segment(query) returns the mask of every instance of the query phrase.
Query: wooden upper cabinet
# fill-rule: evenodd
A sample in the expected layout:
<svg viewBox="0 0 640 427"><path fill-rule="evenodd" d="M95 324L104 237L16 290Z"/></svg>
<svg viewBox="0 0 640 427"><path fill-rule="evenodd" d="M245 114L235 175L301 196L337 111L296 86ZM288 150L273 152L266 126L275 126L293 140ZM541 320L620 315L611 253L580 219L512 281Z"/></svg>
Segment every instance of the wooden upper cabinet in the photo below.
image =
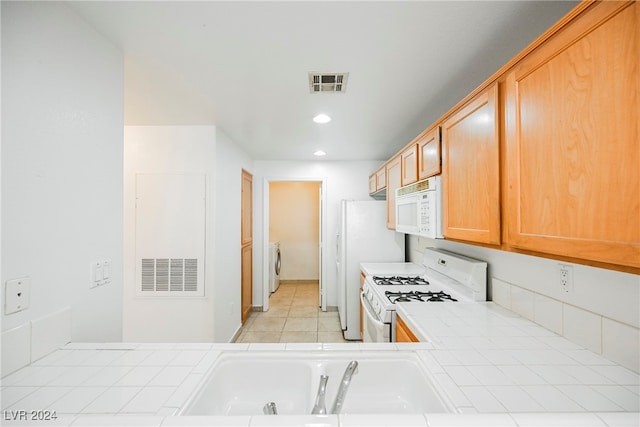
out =
<svg viewBox="0 0 640 427"><path fill-rule="evenodd" d="M386 164L377 171L369 177L369 193L372 197L382 199L387 196L382 191L387 187L386 178Z"/></svg>
<svg viewBox="0 0 640 427"><path fill-rule="evenodd" d="M377 190L377 186L376 175L375 173L369 177L369 194L375 193Z"/></svg>
<svg viewBox="0 0 640 427"><path fill-rule="evenodd" d="M414 143L402 151L401 155L402 167L402 172L401 187L415 182L418 180L418 149L417 144Z"/></svg>
<svg viewBox="0 0 640 427"><path fill-rule="evenodd" d="M386 167L383 167L377 171L376 174L376 184L377 182L376 189L378 191L383 189L387 187L386 177Z"/></svg>
<svg viewBox="0 0 640 427"><path fill-rule="evenodd" d="M419 139L417 144L418 150L418 179L421 180L441 173L441 152L440 127L437 127L424 135Z"/></svg>
<svg viewBox="0 0 640 427"><path fill-rule="evenodd" d="M402 160L399 154L386 164L387 197L387 228L395 230L396 226L396 213L395 211L396 189L401 187L402 169Z"/></svg>
<svg viewBox="0 0 640 427"><path fill-rule="evenodd" d="M478 95L444 122L442 128L442 138L443 160L442 168L443 194L443 234L447 238L490 244L500 244L500 191L499 170L500 164L499 151L498 86L494 84Z"/></svg>
<svg viewBox="0 0 640 427"><path fill-rule="evenodd" d="M506 76L506 138L508 185L508 242L510 246L527 250L640 268L640 94L640 35L639 30L640 2L598 2L527 56Z"/></svg>

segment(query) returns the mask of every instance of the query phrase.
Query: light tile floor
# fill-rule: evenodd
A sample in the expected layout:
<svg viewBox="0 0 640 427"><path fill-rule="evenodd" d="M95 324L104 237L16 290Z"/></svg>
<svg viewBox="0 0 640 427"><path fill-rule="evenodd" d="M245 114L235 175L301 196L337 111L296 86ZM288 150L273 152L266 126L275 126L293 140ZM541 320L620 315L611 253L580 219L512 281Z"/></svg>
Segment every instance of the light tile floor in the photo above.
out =
<svg viewBox="0 0 640 427"><path fill-rule="evenodd" d="M307 283L288 282L281 284L276 292L271 295L269 312L253 312L242 328L236 342L241 343L278 343L301 342L320 342L324 343L345 342L352 342L344 340L337 311L330 311L322 312L318 305L318 283Z"/></svg>

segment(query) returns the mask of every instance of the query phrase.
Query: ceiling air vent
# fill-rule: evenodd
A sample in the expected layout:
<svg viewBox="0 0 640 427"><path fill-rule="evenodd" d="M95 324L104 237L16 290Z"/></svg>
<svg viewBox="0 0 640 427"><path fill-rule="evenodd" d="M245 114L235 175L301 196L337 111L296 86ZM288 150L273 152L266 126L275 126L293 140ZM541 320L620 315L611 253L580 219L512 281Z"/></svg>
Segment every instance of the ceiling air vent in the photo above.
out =
<svg viewBox="0 0 640 427"><path fill-rule="evenodd" d="M346 86L348 78L348 73L323 73L309 72L309 85L311 93L342 93L346 91Z"/></svg>

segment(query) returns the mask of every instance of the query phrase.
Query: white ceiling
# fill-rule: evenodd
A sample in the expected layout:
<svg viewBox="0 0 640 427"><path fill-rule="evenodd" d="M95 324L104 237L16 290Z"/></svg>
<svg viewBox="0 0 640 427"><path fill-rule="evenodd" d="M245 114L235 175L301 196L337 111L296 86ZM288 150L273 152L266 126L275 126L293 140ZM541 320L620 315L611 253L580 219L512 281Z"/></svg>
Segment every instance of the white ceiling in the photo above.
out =
<svg viewBox="0 0 640 427"><path fill-rule="evenodd" d="M390 2L346 1L254 1L137 1L73 1L68 4L123 51L125 59L125 123L129 125L217 125L255 159L308 160L316 148L325 150L327 160L386 160L503 65L574 6L576 2L554 1L396 1ZM350 73L346 94L309 94L307 75L309 71ZM321 111L334 118L329 124L319 125L310 119Z"/></svg>

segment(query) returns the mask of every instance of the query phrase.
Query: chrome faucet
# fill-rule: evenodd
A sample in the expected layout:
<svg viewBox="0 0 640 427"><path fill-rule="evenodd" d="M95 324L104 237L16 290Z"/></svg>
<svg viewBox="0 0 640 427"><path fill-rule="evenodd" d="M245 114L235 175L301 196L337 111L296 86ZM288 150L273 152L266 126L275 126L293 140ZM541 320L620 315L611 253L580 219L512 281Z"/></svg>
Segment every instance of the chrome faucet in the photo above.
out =
<svg viewBox="0 0 640 427"><path fill-rule="evenodd" d="M314 407L313 408L311 414L327 414L325 399L326 388L326 384L328 379L328 375L320 375L320 381Z"/></svg>
<svg viewBox="0 0 640 427"><path fill-rule="evenodd" d="M347 367L345 371L338 390L336 397L331 409L331 414L338 414L341 410L353 375L357 373L358 361L351 361Z"/></svg>

